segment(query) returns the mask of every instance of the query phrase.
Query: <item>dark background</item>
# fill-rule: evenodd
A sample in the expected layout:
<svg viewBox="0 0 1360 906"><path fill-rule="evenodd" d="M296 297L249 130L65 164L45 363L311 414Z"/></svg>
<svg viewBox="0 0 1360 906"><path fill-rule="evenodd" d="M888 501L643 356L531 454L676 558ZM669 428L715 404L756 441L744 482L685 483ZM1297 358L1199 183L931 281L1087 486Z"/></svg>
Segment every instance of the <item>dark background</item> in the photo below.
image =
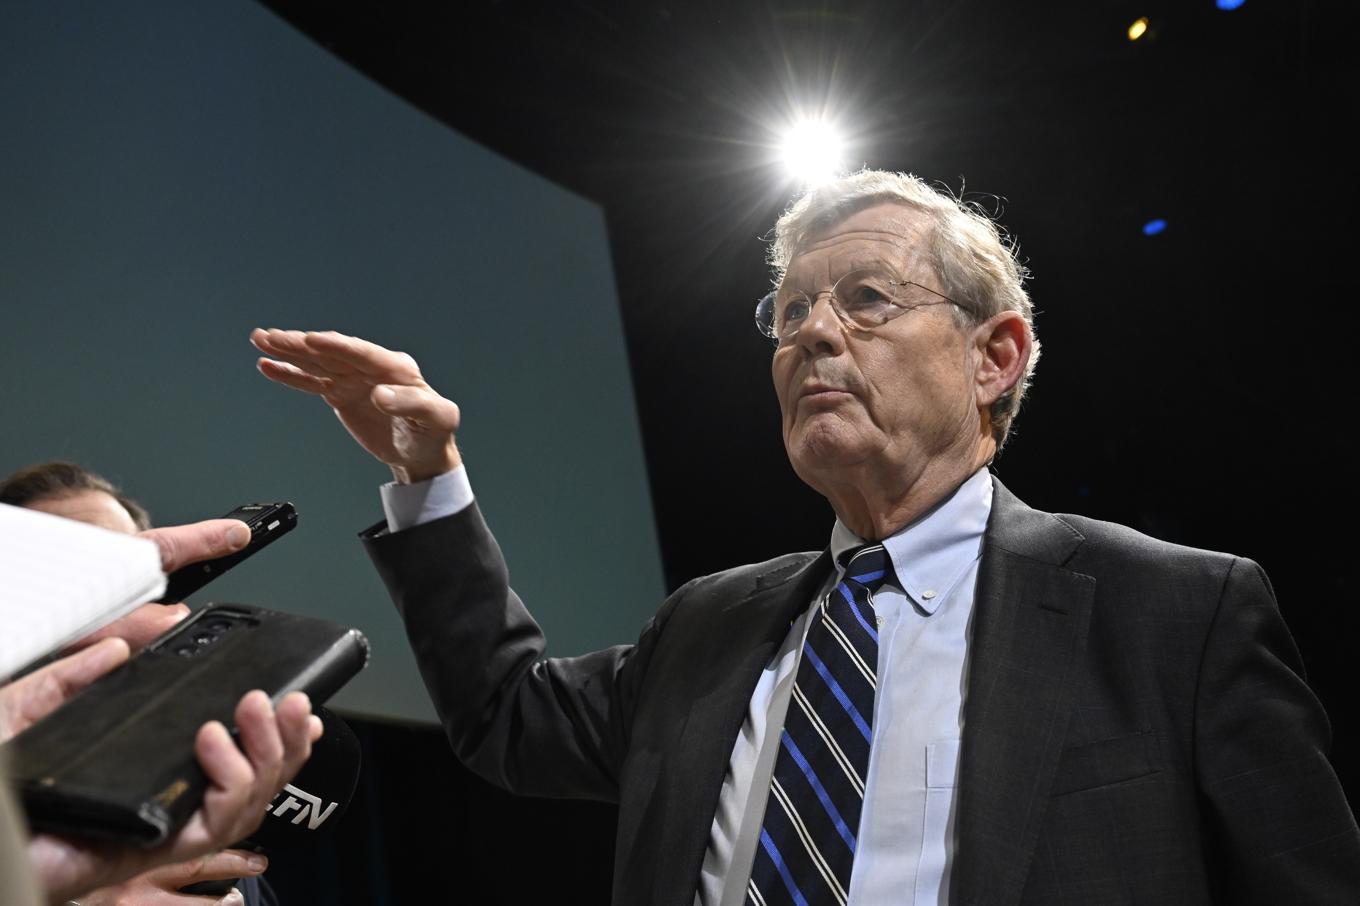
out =
<svg viewBox="0 0 1360 906"><path fill-rule="evenodd" d="M460 132L601 204L606 211L668 585L742 562L824 545L833 517L823 501L800 484L785 464L768 373L769 348L750 323L752 304L768 287L761 240L793 191L770 160L776 125L799 106L826 107L852 135L851 164L913 171L999 213L1031 268L1044 354L1032 393L997 472L1030 505L1118 521L1169 540L1246 555L1265 565L1335 729L1334 762L1354 801L1360 780L1360 714L1346 690L1349 655L1360 639L1351 574L1353 359L1354 159L1343 133L1357 118L1356 14L1335 3L1253 1L1224 13L1211 2L913 2L326 4L273 0L266 4L333 53ZM465 774L431 729L360 722L368 763L358 796L331 850L276 860L270 874L288 902L416 903L606 902L613 830L608 806L511 799ZM1152 31L1130 43L1126 26L1145 14ZM1162 235L1144 236L1140 226L1155 216L1169 221Z"/></svg>

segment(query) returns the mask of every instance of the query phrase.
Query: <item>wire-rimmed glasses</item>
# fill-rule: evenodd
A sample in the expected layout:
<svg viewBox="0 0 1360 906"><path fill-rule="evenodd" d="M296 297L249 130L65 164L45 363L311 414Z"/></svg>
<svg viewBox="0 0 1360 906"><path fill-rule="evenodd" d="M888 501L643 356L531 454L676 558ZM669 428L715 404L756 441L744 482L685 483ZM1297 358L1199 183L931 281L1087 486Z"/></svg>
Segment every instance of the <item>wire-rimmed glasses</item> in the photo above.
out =
<svg viewBox="0 0 1360 906"><path fill-rule="evenodd" d="M776 290L762 298L756 307L755 318L759 332L773 340L776 346L786 345L792 342L820 296L829 293L832 308L845 326L852 329L871 330L915 309L931 305L953 304L967 312L965 307L939 292L914 281L902 280L881 269L866 268L851 271L840 277L830 289L809 294L800 290ZM923 293L936 298L922 298Z"/></svg>

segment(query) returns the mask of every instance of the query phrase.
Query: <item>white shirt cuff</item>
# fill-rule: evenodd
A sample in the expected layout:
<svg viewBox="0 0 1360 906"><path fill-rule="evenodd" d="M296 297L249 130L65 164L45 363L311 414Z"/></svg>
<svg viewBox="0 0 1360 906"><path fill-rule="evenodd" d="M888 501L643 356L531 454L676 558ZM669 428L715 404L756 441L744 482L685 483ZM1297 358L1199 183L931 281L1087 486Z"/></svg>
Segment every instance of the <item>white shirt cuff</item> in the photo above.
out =
<svg viewBox="0 0 1360 906"><path fill-rule="evenodd" d="M409 484L390 482L381 486L380 491L389 531L393 533L460 512L473 502L474 498L464 465L425 481Z"/></svg>

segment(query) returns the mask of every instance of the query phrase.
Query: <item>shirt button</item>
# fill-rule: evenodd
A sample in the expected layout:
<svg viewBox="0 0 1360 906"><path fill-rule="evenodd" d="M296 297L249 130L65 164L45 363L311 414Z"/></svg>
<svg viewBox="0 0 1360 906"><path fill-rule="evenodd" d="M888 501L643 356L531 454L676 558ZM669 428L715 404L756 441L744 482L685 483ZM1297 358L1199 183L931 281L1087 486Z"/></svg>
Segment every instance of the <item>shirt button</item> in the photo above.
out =
<svg viewBox="0 0 1360 906"><path fill-rule="evenodd" d="M937 592L934 590L926 590L922 593L922 597L926 600L931 600L936 596Z"/></svg>

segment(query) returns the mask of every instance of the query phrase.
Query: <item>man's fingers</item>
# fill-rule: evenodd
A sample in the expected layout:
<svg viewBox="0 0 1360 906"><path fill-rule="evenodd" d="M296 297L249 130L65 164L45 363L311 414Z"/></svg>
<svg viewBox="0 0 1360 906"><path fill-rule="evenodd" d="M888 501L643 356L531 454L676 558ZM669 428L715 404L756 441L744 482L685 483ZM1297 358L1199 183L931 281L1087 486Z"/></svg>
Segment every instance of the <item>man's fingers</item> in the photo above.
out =
<svg viewBox="0 0 1360 906"><path fill-rule="evenodd" d="M457 430L460 419L460 411L458 405L427 388L384 384L374 388L371 395L372 403L386 414L407 419L419 425L424 433L431 435L449 434Z"/></svg>
<svg viewBox="0 0 1360 906"><path fill-rule="evenodd" d="M254 795L255 770L221 723L214 721L202 726L195 740L195 754L210 783L202 804L185 826L172 840L167 851L171 858L179 859L197 855L227 845L248 835L263 817L264 801L257 801Z"/></svg>
<svg viewBox="0 0 1360 906"><path fill-rule="evenodd" d="M129 877L158 863L179 862L210 853L251 834L263 820L265 807L284 782L284 770L291 757L281 735L292 737L296 731L287 729L281 734L267 695L257 690L242 698L235 714L244 747L257 755L247 756L220 722L212 721L201 727L195 740L195 754L210 783L202 805L176 835L156 850L94 845L41 834L35 836L29 844L29 859L46 884L50 896L60 899ZM203 863L195 880L237 877L260 872L250 861L231 863L241 855L220 854ZM310 726L310 705L303 696L288 705L283 723ZM126 645L112 639L77 655L88 657L101 646ZM239 897L228 896L219 903L241 903Z"/></svg>
<svg viewBox="0 0 1360 906"><path fill-rule="evenodd" d="M105 640L59 660L22 678L0 688L0 743L21 732L45 717L81 690L127 661L131 653L127 643L117 638Z"/></svg>
<svg viewBox="0 0 1360 906"><path fill-rule="evenodd" d="M212 786L206 798L225 798L228 805L239 807L239 802L248 795L248 788L254 778L254 772L248 759L233 741L225 726L216 721L210 721L201 727L195 739L195 753Z"/></svg>
<svg viewBox="0 0 1360 906"><path fill-rule="evenodd" d="M145 604L82 639L73 646L71 650L80 650L106 638L120 638L128 643L134 653L173 627L191 613L188 606L182 603L169 604Z"/></svg>
<svg viewBox="0 0 1360 906"><path fill-rule="evenodd" d="M257 369L267 378L275 382L300 391L316 395L323 395L331 389L333 382L330 378L316 376L292 364L267 358L260 358L257 363Z"/></svg>
<svg viewBox="0 0 1360 906"><path fill-rule="evenodd" d="M377 381L388 383L407 384L423 382L420 371L414 359L407 353L390 350L369 341L331 331L306 333L304 341L307 349L332 361L341 362Z"/></svg>
<svg viewBox="0 0 1360 906"><path fill-rule="evenodd" d="M256 689L242 698L234 713L240 745L233 741L221 723L212 721L201 727L196 739L195 752L204 771L211 783L201 811L207 828L217 846L224 845L244 836L253 826L232 837L232 832L245 817L261 817L264 803L261 787L273 785L282 759L282 745L275 729L272 744L267 734L274 721L273 709L267 695ZM273 760L261 755L267 750L272 750Z"/></svg>
<svg viewBox="0 0 1360 906"><path fill-rule="evenodd" d="M420 376L410 357L392 358L393 354L375 344L331 332L324 335L340 337L363 345L314 343L313 339L324 334L274 328L263 330L257 328L251 335L251 341L256 348L318 377L344 378L352 377L368 382L375 374L387 374L387 379L403 381ZM403 366L401 370L389 372L384 369L393 364Z"/></svg>
<svg viewBox="0 0 1360 906"><path fill-rule="evenodd" d="M310 348L306 343L307 334L301 331L288 331L271 328L266 330L256 328L249 339L256 348L270 356L292 365L305 372L319 378L341 379L359 373L352 365L342 360Z"/></svg>
<svg viewBox="0 0 1360 906"><path fill-rule="evenodd" d="M208 855L162 867L148 873L156 884L172 891L199 882L230 879L261 874L267 867L269 860L263 855L237 849L226 849Z"/></svg>
<svg viewBox="0 0 1360 906"><path fill-rule="evenodd" d="M312 744L322 735L322 722L312 712L310 700L304 693L295 692L283 697L276 710L277 727L283 748L283 766L280 782L291 780L310 756Z"/></svg>
<svg viewBox="0 0 1360 906"><path fill-rule="evenodd" d="M256 690L243 697L236 710L235 716L240 744L255 771L264 775L256 780L267 786L274 786L277 776L281 773L285 750L276 713L267 696L262 691Z"/></svg>
<svg viewBox="0 0 1360 906"><path fill-rule="evenodd" d="M274 356L292 358L307 358L312 355L305 346L305 335L303 331L255 328L250 335L251 342L261 351Z"/></svg>
<svg viewBox="0 0 1360 906"><path fill-rule="evenodd" d="M279 721L267 695L257 689L243 697L235 712L240 748L220 722L212 721L201 727L195 741L195 753L210 783L201 807L164 850L173 858L182 859L216 849L247 836L259 827L268 803L310 753L310 743L304 744L302 753L294 754L293 731L280 732L280 725L290 721ZM306 727L311 707L305 696L287 709Z"/></svg>
<svg viewBox="0 0 1360 906"><path fill-rule="evenodd" d="M462 463L452 436L460 421L459 407L435 393L424 380L412 356L391 350L362 339L330 331L309 333L272 329L252 331L251 342L272 359L262 359L258 366L265 376L279 383L320 396L330 406L351 436L376 459L390 466L396 479L403 483L419 482L455 469Z"/></svg>
<svg viewBox="0 0 1360 906"><path fill-rule="evenodd" d="M229 519L211 519L187 525L151 529L140 533L141 537L151 539L160 547L163 571L169 573L185 565L233 553L247 546L251 537L250 529L242 521Z"/></svg>
<svg viewBox="0 0 1360 906"><path fill-rule="evenodd" d="M98 679L124 663L130 656L130 646L121 638L109 638L88 647L73 655L61 659L34 673L33 677L49 677L59 690L63 701L73 696Z"/></svg>

